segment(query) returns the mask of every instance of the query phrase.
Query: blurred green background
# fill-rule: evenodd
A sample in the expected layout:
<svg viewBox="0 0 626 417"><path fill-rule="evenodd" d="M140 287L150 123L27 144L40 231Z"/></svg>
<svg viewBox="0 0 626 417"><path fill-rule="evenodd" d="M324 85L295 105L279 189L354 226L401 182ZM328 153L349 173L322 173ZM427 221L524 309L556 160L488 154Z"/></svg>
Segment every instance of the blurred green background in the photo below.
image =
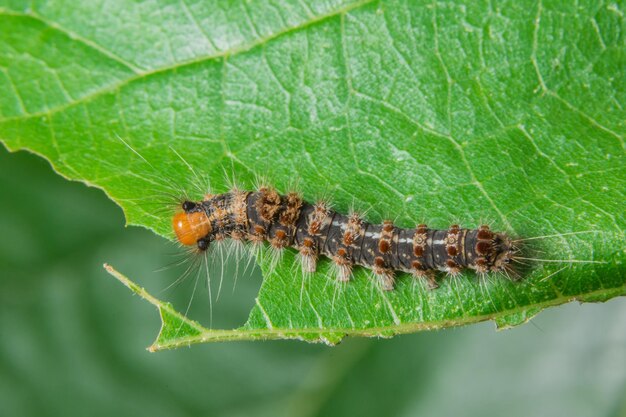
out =
<svg viewBox="0 0 626 417"><path fill-rule="evenodd" d="M167 289L181 273L178 268L156 271L181 257L174 245L141 228L125 228L122 212L100 191L66 181L54 174L47 162L24 152L10 154L0 146L0 302L0 416L88 415L93 416L193 416L200 415L245 416L253 415L272 416L424 415L433 416L626 416L626 299L618 298L604 304L571 304L545 311L527 325L497 333L492 323L398 337L389 340L349 339L334 348L291 341L210 344L150 354L145 349L156 336L159 326L158 312L105 273L100 265L108 261L157 296L171 301L184 312L193 291L193 278ZM243 324L262 280L257 267L252 274L240 277L233 292L233 277L227 272L222 293L213 308L213 327L230 328ZM198 286L189 314L204 324L209 325L208 291L204 279Z"/></svg>

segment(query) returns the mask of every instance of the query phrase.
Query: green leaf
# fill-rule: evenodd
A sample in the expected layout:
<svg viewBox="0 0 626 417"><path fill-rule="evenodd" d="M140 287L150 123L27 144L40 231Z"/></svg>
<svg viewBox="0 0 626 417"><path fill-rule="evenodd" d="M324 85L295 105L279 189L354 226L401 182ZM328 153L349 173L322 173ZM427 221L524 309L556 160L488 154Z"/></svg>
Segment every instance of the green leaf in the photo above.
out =
<svg viewBox="0 0 626 417"><path fill-rule="evenodd" d="M102 188L124 210L129 224L141 225L171 239L169 201L162 195L186 193L201 198L195 187L205 176L219 193L229 188L224 172L249 188L258 174L283 191L297 178L307 200L330 194L337 210L364 209L373 222L389 217L405 228L422 221L440 229L456 221L471 228L487 220L493 227L519 237L558 235L534 241L543 259L590 261L598 263L535 263L520 283L493 276L484 283L468 272L458 279L445 279L439 289L430 291L402 275L394 292L382 292L372 285L366 270L358 270L353 281L341 289L327 276L328 262L307 282L294 272L294 255L290 250L273 272L263 263L265 279L247 323L238 330L210 330L182 316L127 281L123 281L159 307L164 325L154 349L210 340L289 338L336 343L345 335L383 336L492 320L501 328L526 322L544 308L574 300L598 302L626 293L624 214L626 167L624 139L626 132L626 20L622 4L551 2L418 2L410 1L280 2L179 2L137 3L123 0L94 3L0 1L0 139L10 150L27 149L46 157L62 176Z"/></svg>

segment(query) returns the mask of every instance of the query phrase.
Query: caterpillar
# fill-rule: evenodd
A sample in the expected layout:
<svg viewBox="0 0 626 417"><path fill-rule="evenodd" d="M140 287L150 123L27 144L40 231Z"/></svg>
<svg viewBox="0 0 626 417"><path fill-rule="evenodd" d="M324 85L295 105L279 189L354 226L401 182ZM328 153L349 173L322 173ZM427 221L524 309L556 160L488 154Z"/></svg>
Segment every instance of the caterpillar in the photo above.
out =
<svg viewBox="0 0 626 417"><path fill-rule="evenodd" d="M488 225L482 225L477 229L462 228L455 223L447 229L432 229L422 223L411 229L396 227L389 219L381 224L368 223L357 212L345 215L333 210L328 202L307 203L297 191L281 194L269 187L262 187L255 191L234 190L220 194L207 194L202 201L183 200L172 219L172 225L179 244L186 246L196 246L199 251L205 252L212 243L228 239L259 244L266 242L274 249L280 251L289 247L297 250L303 273L314 273L319 257L324 256L332 260L336 279L341 282L349 281L355 265L370 269L383 290L393 290L397 272L405 272L424 280L433 288L437 286L435 271L442 271L454 277L467 268L482 274L502 272L507 276L518 251L514 241L505 233L491 231Z"/></svg>
<svg viewBox="0 0 626 417"><path fill-rule="evenodd" d="M178 243L183 246L196 247L198 252L206 252L212 243L231 239L236 242L251 242L258 246L267 240L276 254L281 254L286 247L297 249L302 273L309 274L315 272L320 255L331 258L338 282L350 281L354 265L360 265L372 271L383 290L393 290L397 272L405 272L426 282L430 288L437 288L436 271L442 271L455 278L465 269L473 270L480 275L499 274L511 280L521 279L520 269L529 270L530 262L568 264L607 264L604 260L551 259L523 256L521 245L530 241L575 235L602 233L596 230L589 230L550 234L513 240L506 233L491 231L489 226L484 224L477 229L467 229L454 224L447 229L432 229L422 223L410 229L396 227L392 221L384 221L382 225L371 224L356 212L345 215L335 212L327 201L322 200L312 204L303 200L301 194L293 191L283 195L270 187L262 186L256 191L242 191L235 185L230 192L218 194L206 194L200 202L184 197L187 193L172 181L171 186L181 192L178 196L165 191L168 202L175 198L177 207L172 218L172 227ZM156 171L155 167L120 136L116 135L120 142ZM190 170L200 185L204 182L189 163L174 149L170 148ZM564 270L567 265L542 278L543 282ZM195 268L195 263L189 266L178 282L189 274Z"/></svg>

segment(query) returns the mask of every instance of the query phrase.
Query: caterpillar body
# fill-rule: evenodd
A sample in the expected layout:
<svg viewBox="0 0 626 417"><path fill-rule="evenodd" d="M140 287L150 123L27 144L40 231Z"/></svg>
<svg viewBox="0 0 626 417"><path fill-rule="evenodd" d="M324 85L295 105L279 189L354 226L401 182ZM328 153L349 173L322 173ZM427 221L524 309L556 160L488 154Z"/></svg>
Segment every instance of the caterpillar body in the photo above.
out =
<svg viewBox="0 0 626 417"><path fill-rule="evenodd" d="M312 204L304 201L299 193L291 192L283 195L268 187L262 187L257 191L233 190L227 193L206 195L202 201L183 201L172 220L174 232L182 245L197 247L199 251L206 251L212 243L228 239L259 244L267 241L276 251L291 247L298 251L303 273L315 272L319 256L326 256L333 261L336 280L344 282L350 280L355 264L370 269L383 289L393 290L397 271L405 272L425 281L432 287L437 287L435 271L442 271L453 277L465 269L471 269L480 274L508 271L517 251L514 242L504 233L491 231L487 224L475 229L462 228L455 224L444 230L428 228L424 223L412 228L398 228L390 220L379 224L369 223L356 213L345 215L334 211L325 200Z"/></svg>

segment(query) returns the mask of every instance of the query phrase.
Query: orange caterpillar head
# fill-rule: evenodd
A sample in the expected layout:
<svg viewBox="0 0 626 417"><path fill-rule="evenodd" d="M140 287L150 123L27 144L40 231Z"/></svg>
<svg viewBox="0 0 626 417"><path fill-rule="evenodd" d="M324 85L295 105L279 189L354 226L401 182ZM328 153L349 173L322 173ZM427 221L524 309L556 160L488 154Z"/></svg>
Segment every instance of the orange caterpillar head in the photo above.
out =
<svg viewBox="0 0 626 417"><path fill-rule="evenodd" d="M173 217L172 222L173 228L178 240L181 244L186 246L197 245L200 250L207 250L209 242L206 238L212 230L211 222L203 209L193 202L186 201L181 205L184 211L176 213Z"/></svg>

